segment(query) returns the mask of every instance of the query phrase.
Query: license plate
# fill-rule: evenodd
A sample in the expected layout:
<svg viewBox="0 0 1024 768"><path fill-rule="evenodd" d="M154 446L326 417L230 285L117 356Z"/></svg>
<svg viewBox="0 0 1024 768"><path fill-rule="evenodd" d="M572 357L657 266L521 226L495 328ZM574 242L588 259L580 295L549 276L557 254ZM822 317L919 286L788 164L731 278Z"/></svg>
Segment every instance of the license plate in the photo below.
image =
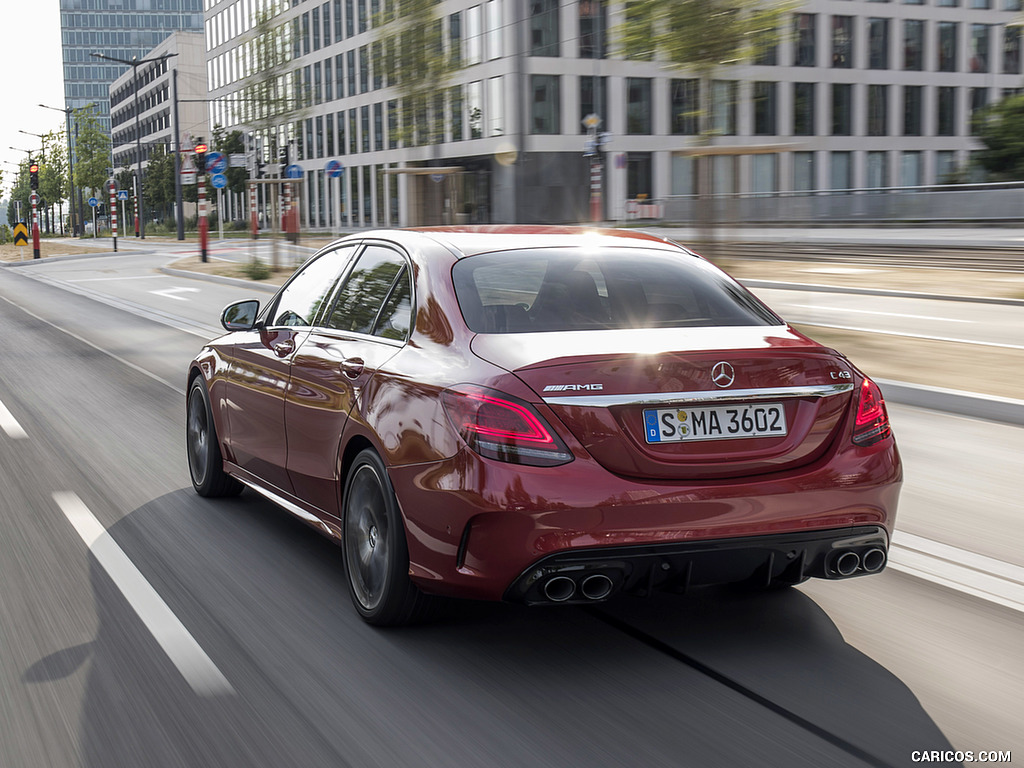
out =
<svg viewBox="0 0 1024 768"><path fill-rule="evenodd" d="M742 405L653 409L644 411L646 442L657 443L784 436L788 433L783 404L762 403L754 405Z"/></svg>

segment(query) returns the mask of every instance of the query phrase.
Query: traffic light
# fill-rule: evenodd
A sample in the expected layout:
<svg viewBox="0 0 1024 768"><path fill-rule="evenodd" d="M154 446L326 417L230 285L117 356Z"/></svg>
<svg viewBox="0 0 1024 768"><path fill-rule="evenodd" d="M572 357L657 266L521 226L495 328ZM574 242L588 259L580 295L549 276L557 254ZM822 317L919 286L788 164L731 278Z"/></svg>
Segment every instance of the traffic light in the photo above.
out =
<svg viewBox="0 0 1024 768"><path fill-rule="evenodd" d="M31 163L29 167L30 175L30 186L33 191L38 190L38 186L39 182L38 177L39 166L38 163Z"/></svg>
<svg viewBox="0 0 1024 768"><path fill-rule="evenodd" d="M206 159L206 155L208 148L206 144L198 144L194 150L194 157L196 168L199 173L205 173Z"/></svg>

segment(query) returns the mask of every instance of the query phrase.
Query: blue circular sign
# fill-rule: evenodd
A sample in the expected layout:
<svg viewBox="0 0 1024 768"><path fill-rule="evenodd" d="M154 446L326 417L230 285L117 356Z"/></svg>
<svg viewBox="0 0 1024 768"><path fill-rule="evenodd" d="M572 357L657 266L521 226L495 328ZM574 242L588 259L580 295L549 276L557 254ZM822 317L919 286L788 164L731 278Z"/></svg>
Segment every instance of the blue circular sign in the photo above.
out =
<svg viewBox="0 0 1024 768"><path fill-rule="evenodd" d="M228 161L227 157L222 153L214 151L209 151L206 155L205 167L207 172L211 174L221 174L227 169Z"/></svg>
<svg viewBox="0 0 1024 768"><path fill-rule="evenodd" d="M88 204L92 207L96 207L98 204L98 199L94 197L90 197L88 200Z"/></svg>
<svg viewBox="0 0 1024 768"><path fill-rule="evenodd" d="M297 164L291 164L286 167L285 174L286 178L291 179L302 179L304 173L303 168Z"/></svg>
<svg viewBox="0 0 1024 768"><path fill-rule="evenodd" d="M228 181L226 175L218 171L211 176L211 183L214 188L221 189L227 186Z"/></svg>
<svg viewBox="0 0 1024 768"><path fill-rule="evenodd" d="M330 178L336 178L341 176L344 170L343 164L336 160L331 160L325 164L325 170Z"/></svg>

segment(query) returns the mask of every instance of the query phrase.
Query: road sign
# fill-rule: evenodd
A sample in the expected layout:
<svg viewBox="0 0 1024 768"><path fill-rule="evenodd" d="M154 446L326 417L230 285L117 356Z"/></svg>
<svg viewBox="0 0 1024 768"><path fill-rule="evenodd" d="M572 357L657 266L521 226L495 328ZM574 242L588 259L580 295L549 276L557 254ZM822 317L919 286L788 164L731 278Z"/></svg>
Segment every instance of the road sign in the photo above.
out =
<svg viewBox="0 0 1024 768"><path fill-rule="evenodd" d="M38 205L39 201L39 195L33 192L30 196L30 204L34 205Z"/></svg>
<svg viewBox="0 0 1024 768"><path fill-rule="evenodd" d="M222 173L226 170L228 161L226 156L222 153L214 151L208 151L206 154L205 166L207 173L216 174Z"/></svg>
<svg viewBox="0 0 1024 768"><path fill-rule="evenodd" d="M94 197L90 197L88 200L88 203L90 206L95 208L99 203L98 199Z"/></svg>
<svg viewBox="0 0 1024 768"><path fill-rule="evenodd" d="M325 170L330 178L338 178L343 174L344 168L343 164L336 160L329 160L325 166Z"/></svg>
<svg viewBox="0 0 1024 768"><path fill-rule="evenodd" d="M14 225L13 231L14 245L21 246L28 246L28 228L26 224L22 222L19 222Z"/></svg>
<svg viewBox="0 0 1024 768"><path fill-rule="evenodd" d="M129 194L127 190L119 190L117 193L117 200L127 201L129 198Z"/></svg>
<svg viewBox="0 0 1024 768"><path fill-rule="evenodd" d="M286 167L285 176L289 179L302 179L304 172L301 166L297 164L291 164Z"/></svg>
<svg viewBox="0 0 1024 768"><path fill-rule="evenodd" d="M431 174L430 176L431 180L435 183L440 183L444 180L445 176L444 174Z"/></svg>
<svg viewBox="0 0 1024 768"><path fill-rule="evenodd" d="M596 129L602 122L600 117L594 113L590 113L581 121L584 126L589 129Z"/></svg>
<svg viewBox="0 0 1024 768"><path fill-rule="evenodd" d="M211 177L211 183L214 188L221 189L227 186L227 178L225 174L221 172L217 172L219 173L214 173Z"/></svg>
<svg viewBox="0 0 1024 768"><path fill-rule="evenodd" d="M181 183L184 185L192 185L196 184L197 171L193 169L194 170L183 170L181 173Z"/></svg>
<svg viewBox="0 0 1024 768"><path fill-rule="evenodd" d="M234 168L244 168L248 166L248 155L244 153L232 153L228 156L229 160L229 167Z"/></svg>

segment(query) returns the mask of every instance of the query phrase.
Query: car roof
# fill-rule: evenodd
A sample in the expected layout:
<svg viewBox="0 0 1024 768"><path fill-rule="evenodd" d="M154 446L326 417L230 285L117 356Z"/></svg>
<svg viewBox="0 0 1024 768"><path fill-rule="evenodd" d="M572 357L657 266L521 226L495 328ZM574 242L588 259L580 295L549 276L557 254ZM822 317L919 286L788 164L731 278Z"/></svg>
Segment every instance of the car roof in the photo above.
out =
<svg viewBox="0 0 1024 768"><path fill-rule="evenodd" d="M440 244L460 258L481 253L536 248L595 246L609 248L618 247L648 248L686 253L682 246L663 238L640 231L603 228L543 225L468 225L457 226L424 227L396 230L381 230L362 234L363 238L393 238L407 242L418 235Z"/></svg>

